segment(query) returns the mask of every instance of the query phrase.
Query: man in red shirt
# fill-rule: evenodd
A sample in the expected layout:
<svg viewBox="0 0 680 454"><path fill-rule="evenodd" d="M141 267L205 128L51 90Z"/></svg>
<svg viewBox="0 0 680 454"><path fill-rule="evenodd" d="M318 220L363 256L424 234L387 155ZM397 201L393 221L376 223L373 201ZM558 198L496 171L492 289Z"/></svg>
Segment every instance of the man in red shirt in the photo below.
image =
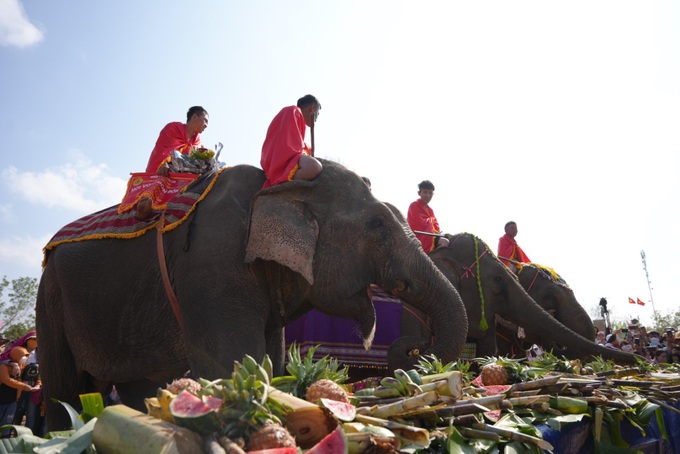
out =
<svg viewBox="0 0 680 454"><path fill-rule="evenodd" d="M439 225L432 209L429 205L434 193L434 184L428 180L424 180L418 185L420 198L412 203L409 207L407 221L412 230L436 234L441 233ZM426 235L416 233L416 236L421 243L423 250L427 253L439 247L446 247L450 244L446 237Z"/></svg>
<svg viewBox="0 0 680 454"><path fill-rule="evenodd" d="M322 171L322 164L312 156L313 152L304 141L307 126L313 128L321 106L317 99L311 95L306 95L298 100L296 106L285 107L275 116L270 125L262 148L261 165L267 178L262 189L295 179L312 180Z"/></svg>
<svg viewBox="0 0 680 454"><path fill-rule="evenodd" d="M179 122L172 122L166 125L161 131L154 148L151 153L145 172L152 173L167 177L170 169L170 158L172 151L177 150L184 154L189 154L193 147L202 147L200 135L208 126L209 118L208 112L202 106L193 106L188 110L186 124ZM147 196L138 201L136 217L141 220L146 219L152 210L152 200Z"/></svg>
<svg viewBox="0 0 680 454"><path fill-rule="evenodd" d="M521 248L520 248L515 239L518 232L517 226L514 221L510 221L505 224L505 234L499 239L498 250L498 256L502 262L512 270L516 272L517 268L513 263L506 259L509 259L518 262L527 263L531 263L531 261Z"/></svg>

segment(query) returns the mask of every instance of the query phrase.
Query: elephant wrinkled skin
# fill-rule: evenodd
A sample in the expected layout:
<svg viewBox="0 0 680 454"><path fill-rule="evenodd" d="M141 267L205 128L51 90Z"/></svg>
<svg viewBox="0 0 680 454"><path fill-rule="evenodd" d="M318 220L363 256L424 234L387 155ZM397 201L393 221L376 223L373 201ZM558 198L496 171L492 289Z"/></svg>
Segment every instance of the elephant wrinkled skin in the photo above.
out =
<svg viewBox="0 0 680 454"><path fill-rule="evenodd" d="M268 352L278 372L283 370L284 349L283 326L314 307L328 314L354 319L360 325L365 344L369 346L375 327L375 312L366 290L373 282L430 315L437 338L429 351L446 360L456 359L464 344L468 325L464 307L456 290L423 253L418 242L385 205L376 200L360 178L337 163L323 161L324 171L313 181L295 181L259 191L266 178L260 169L243 165L225 170L185 223L162 236L169 275L179 302L183 325L181 330L166 296L156 252L156 231L132 240L104 239L61 244L51 251L39 287L37 306L37 329L41 342L41 368L50 430L69 426L65 412L51 402L52 397L79 407L78 394L103 390L115 383L124 403L140 408L143 398L154 394L155 388L191 368L193 375L213 379L229 376L233 363L248 353L259 360Z"/></svg>

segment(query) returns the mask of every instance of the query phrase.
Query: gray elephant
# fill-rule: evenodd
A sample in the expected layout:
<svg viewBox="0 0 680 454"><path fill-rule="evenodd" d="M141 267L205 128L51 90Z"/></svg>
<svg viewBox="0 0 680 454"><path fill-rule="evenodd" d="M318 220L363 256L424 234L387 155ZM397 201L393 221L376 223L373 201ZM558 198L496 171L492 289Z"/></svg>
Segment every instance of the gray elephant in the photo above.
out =
<svg viewBox="0 0 680 454"><path fill-rule="evenodd" d="M545 332L547 339L567 348L575 358L596 355L626 363L635 363L634 355L603 347L571 330L554 318L533 300L520 284L517 277L499 260L482 240L471 234L446 235L450 242L449 247L436 249L428 255L459 292L466 307L469 325L468 336L476 342L476 356L489 356L497 354L495 315L518 325ZM394 342L389 355L389 364L396 364L413 351L426 349L432 335L422 318L415 317L408 311L402 311L402 333L406 338ZM533 290L539 299L549 293L547 287L537 286ZM568 320L568 309L563 309L558 315ZM587 328L592 330L592 324L588 318Z"/></svg>
<svg viewBox="0 0 680 454"><path fill-rule="evenodd" d="M552 269L536 264L524 264L520 269L518 275L519 282L533 300L551 315L573 331L586 338L594 341L595 332L591 318L575 297L574 293L563 278ZM497 342L499 352L508 353L511 348L518 349L527 348L535 343L555 352L570 357L574 352L569 349L563 349L543 330L538 327L523 326L524 338L517 338L517 325L501 320L501 325L497 325Z"/></svg>
<svg viewBox="0 0 680 454"><path fill-rule="evenodd" d="M248 354L260 359L268 352L278 372L283 370L284 350L283 333L285 324L315 307L327 314L354 319L359 324L366 346L370 346L375 327L375 312L366 291L370 284L377 284L430 315L437 337L429 352L448 360L457 358L464 344L468 325L464 306L456 290L420 249L419 243L386 206L375 199L360 177L338 164L324 160L324 171L313 181L294 181L260 191L265 179L262 170L241 164L222 172L209 193L179 227L163 235L162 244L172 286L178 298L182 327L171 309L163 282L156 249L157 237L154 230L134 239L101 239L60 244L49 253L39 288L37 307L37 329L41 342L41 368L50 429L67 427L66 413L51 401L52 397L78 407L78 394L103 390L115 383L123 402L139 408L143 398L153 395L155 387L176 378L190 367L194 375L211 379L229 376L234 361Z"/></svg>

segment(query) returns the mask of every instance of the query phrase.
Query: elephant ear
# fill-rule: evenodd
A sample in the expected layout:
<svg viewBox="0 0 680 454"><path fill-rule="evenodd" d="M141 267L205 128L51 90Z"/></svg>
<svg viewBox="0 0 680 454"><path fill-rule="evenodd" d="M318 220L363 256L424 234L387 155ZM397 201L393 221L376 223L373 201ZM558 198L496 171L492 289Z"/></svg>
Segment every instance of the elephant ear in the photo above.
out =
<svg viewBox="0 0 680 454"><path fill-rule="evenodd" d="M302 197L298 196L298 191L285 191L278 187L262 191L254 197L251 208L251 216L245 260L248 264L257 259L275 261L302 275L312 286L314 282L312 264L319 232L318 223L309 210Z"/></svg>

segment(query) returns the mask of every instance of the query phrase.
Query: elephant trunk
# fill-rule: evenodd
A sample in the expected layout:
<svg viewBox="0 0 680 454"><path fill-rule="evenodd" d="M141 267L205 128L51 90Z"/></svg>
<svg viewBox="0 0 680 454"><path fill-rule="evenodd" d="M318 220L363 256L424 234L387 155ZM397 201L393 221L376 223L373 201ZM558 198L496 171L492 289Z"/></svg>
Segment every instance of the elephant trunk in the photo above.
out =
<svg viewBox="0 0 680 454"><path fill-rule="evenodd" d="M391 351L388 361L388 366L392 369L399 368L406 369L411 368L417 363L418 355L434 355L444 363L456 360L459 356L466 341L468 324L466 311L462 299L457 291L437 268L432 265L425 274L429 277L421 287L412 284L403 290L395 292L401 299L424 313L432 319L432 334L433 340L430 344L430 339L410 342L398 342L393 345L398 351ZM426 345L430 346L425 351L421 351ZM417 353L411 350L418 349Z"/></svg>
<svg viewBox="0 0 680 454"><path fill-rule="evenodd" d="M519 325L528 324L531 326L540 326L543 331L550 334L551 340L562 345L571 351L576 352L579 357L598 356L618 362L629 364L635 364L637 356L626 352L605 347L583 337L558 321L540 307L536 305L533 311L528 312L524 314L505 314L503 317Z"/></svg>

